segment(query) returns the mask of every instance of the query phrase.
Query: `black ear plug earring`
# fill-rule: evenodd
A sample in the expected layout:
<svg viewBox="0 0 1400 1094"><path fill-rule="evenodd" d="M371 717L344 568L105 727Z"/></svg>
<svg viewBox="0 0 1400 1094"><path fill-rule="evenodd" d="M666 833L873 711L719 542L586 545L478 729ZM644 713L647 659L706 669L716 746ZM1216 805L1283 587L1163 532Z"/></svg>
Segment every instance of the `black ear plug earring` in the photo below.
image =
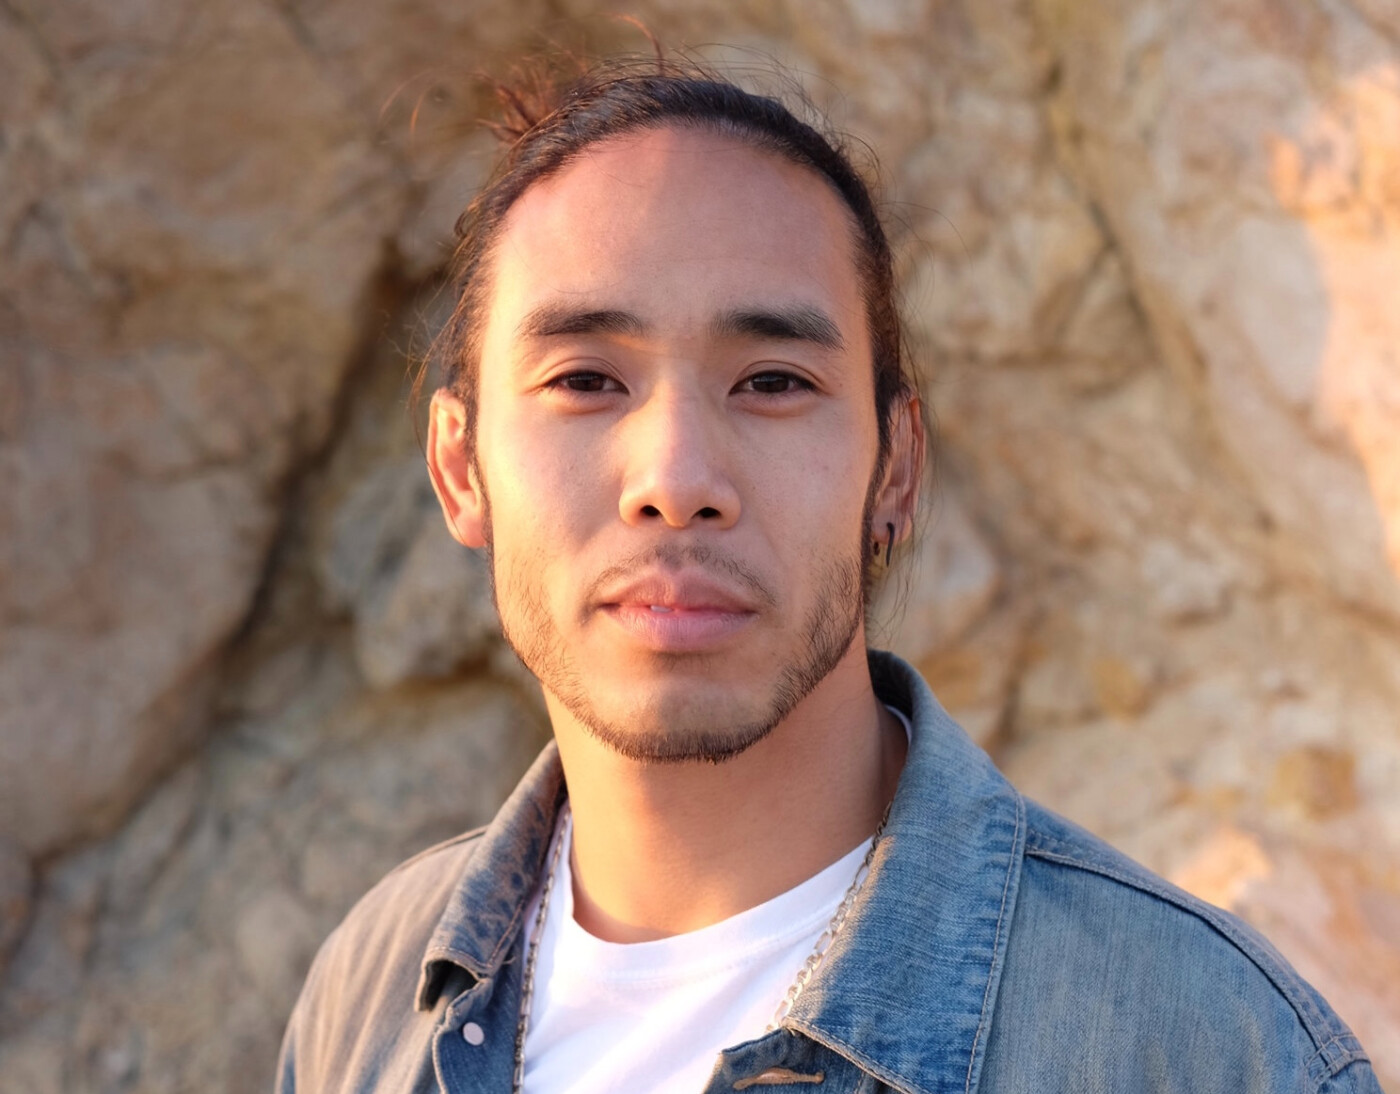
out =
<svg viewBox="0 0 1400 1094"><path fill-rule="evenodd" d="M892 557L893 540L895 533L895 529L893 523L887 522L888 540L885 546L885 565L889 567ZM872 551L873 558L880 558L881 546L878 539L873 542Z"/></svg>

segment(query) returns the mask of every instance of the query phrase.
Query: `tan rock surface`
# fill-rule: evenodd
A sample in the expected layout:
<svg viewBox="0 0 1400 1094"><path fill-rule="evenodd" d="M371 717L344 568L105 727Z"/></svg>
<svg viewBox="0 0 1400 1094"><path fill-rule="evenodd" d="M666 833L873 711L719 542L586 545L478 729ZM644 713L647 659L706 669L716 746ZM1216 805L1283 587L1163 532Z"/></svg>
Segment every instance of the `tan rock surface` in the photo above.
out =
<svg viewBox="0 0 1400 1094"><path fill-rule="evenodd" d="M433 285L455 215L484 170L488 144L463 132L480 105L467 73L504 66L539 35L638 44L587 0L518 4L309 0L273 5L65 4L0 4L0 945L0 1091L264 1091L286 1011L318 940L380 873L424 844L486 819L543 738L538 700L498 640L482 565L456 549L432 509L403 407L405 355L421 350L443 311ZM729 42L714 54L768 85L764 53L792 64L814 97L878 153L907 281L911 331L940 427L933 504L902 613L883 604L884 629L1024 790L1264 928L1361 1033L1387 1086L1400 1088L1400 566L1398 223L1400 20L1382 0L1308 4L923 0L758 4L647 2L635 9L669 42Z"/></svg>
<svg viewBox="0 0 1400 1094"><path fill-rule="evenodd" d="M1062 151L1121 244L1138 294L1168 363L1197 394L1269 515L1285 530L1296 565L1363 609L1400 616L1400 307L1380 286L1396 284L1400 274L1400 72L1394 40L1343 3L1279 6L1262 0L1218 6L1193 4L1173 15L1167 6L1149 3L1079 4L1038 3L1041 28L1058 53L1061 83L1052 101Z"/></svg>
<svg viewBox="0 0 1400 1094"><path fill-rule="evenodd" d="M274 8L231 3L201 5L178 16L156 4L138 8L15 6L0 17L7 52L23 55L32 105L9 124L0 169L0 234L9 244L0 272L6 388L15 392L0 439L6 531L0 538L0 613L7 647L0 678L0 829L37 854L110 829L156 776L201 736L211 669L223 644L244 618L281 516L279 492L289 471L324 442L338 386L359 343L387 232L403 199L364 119L349 113L311 55Z"/></svg>

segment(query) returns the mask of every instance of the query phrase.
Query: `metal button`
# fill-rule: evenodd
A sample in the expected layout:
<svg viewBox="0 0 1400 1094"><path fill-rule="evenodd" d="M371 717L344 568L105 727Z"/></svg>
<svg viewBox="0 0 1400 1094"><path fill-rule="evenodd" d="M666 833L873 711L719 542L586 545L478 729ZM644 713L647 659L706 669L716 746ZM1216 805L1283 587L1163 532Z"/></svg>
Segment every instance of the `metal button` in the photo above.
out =
<svg viewBox="0 0 1400 1094"><path fill-rule="evenodd" d="M484 1042L485 1038L485 1034L483 1028L478 1024L474 1022L469 1022L462 1028L462 1034L464 1039L469 1045L478 1046Z"/></svg>

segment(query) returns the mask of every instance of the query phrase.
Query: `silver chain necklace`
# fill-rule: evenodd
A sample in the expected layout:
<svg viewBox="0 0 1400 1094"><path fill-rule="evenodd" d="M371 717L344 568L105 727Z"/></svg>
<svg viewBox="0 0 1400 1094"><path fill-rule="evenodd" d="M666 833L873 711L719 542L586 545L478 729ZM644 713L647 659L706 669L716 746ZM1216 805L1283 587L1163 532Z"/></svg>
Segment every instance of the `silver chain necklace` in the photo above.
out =
<svg viewBox="0 0 1400 1094"><path fill-rule="evenodd" d="M777 1029L822 964L832 944L842 928L857 896L866 881L878 842L885 828L893 801L887 806L856 874L831 919L779 1004L764 1033L771 1033ZM561 824L560 834L555 840L533 925L524 968L514 1055L513 1091L518 1094L523 1090L525 1045L532 1005L537 959L562 849L566 842Z"/></svg>

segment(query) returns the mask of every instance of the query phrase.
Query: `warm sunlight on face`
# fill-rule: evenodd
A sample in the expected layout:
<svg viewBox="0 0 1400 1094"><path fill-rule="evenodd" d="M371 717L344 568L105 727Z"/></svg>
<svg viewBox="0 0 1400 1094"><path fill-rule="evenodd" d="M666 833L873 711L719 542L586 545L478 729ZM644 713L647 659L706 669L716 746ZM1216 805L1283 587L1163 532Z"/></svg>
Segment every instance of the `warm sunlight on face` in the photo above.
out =
<svg viewBox="0 0 1400 1094"><path fill-rule="evenodd" d="M530 188L512 209L493 256L493 290L481 354L476 451L486 497L498 603L505 634L552 700L624 754L653 759L718 758L752 745L847 655L864 656L861 628L862 524L878 446L869 341L850 221L839 199L817 175L727 136L669 127L623 136L593 146L563 172Z"/></svg>

